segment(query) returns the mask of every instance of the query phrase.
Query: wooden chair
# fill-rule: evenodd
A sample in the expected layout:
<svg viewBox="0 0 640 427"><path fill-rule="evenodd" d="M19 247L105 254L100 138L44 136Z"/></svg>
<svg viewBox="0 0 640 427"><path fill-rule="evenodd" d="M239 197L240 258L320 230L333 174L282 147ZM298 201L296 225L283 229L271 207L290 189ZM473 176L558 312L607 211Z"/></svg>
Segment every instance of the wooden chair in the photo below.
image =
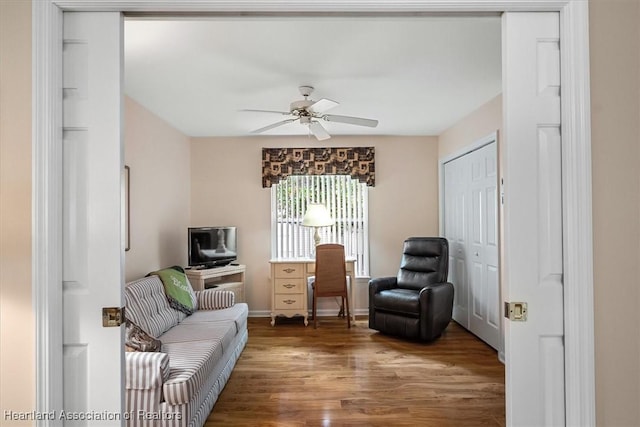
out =
<svg viewBox="0 0 640 427"><path fill-rule="evenodd" d="M321 244L316 246L315 280L313 284L313 293L312 312L314 324L314 328L317 328L317 317L316 312L317 302L317 298L326 297L342 297L342 305L346 307L346 315L348 328L350 328L350 316L346 276L345 257L344 246L337 244Z"/></svg>

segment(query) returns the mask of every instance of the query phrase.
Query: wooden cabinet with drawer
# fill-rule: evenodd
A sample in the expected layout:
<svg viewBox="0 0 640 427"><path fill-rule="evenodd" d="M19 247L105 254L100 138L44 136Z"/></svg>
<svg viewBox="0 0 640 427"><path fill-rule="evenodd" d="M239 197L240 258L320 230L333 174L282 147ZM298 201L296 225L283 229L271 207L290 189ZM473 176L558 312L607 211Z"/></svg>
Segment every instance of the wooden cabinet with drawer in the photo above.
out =
<svg viewBox="0 0 640 427"><path fill-rule="evenodd" d="M280 315L288 317L292 317L297 315L303 316L305 325L308 325L307 282L306 284L307 276L304 263L292 261L283 261L271 260L271 267L272 300L271 313L271 325L275 326L275 318Z"/></svg>

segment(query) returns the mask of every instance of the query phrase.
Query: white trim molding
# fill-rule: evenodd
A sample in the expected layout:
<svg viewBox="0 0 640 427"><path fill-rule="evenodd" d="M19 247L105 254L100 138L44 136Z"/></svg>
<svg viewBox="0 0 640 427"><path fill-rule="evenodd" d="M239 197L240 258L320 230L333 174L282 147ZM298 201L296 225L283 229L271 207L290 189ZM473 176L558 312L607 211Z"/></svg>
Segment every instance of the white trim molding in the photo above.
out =
<svg viewBox="0 0 640 427"><path fill-rule="evenodd" d="M61 235L62 220L61 209L61 120L60 113L62 102L61 77L61 11L115 11L153 15L157 12L232 14L374 14L493 13L525 11L557 11L561 13L563 182L565 291L565 354L566 426L595 426L595 384L592 252L590 114L588 30L588 2L583 0L319 0L311 2L306 0L33 0L33 207L33 270L34 308L36 317L37 411L47 412L61 407L62 384L61 375L62 330L60 285L62 280Z"/></svg>
<svg viewBox="0 0 640 427"><path fill-rule="evenodd" d="M439 158L439 163L443 165L446 163L463 156L471 152L479 149L493 142L497 142L498 134L498 130L492 132L486 136L481 138L446 156L440 159Z"/></svg>
<svg viewBox="0 0 640 427"><path fill-rule="evenodd" d="M589 51L588 5L587 1L571 1L561 9L561 73L562 97L561 122L563 186L563 231L564 283L565 395L566 425L571 426L596 426L595 400L594 310L593 305L592 179L591 166Z"/></svg>
<svg viewBox="0 0 640 427"><path fill-rule="evenodd" d="M117 11L133 13L147 13L151 14L159 12L168 13L271 13L280 15L295 13L313 13L330 14L353 13L374 13L379 14L402 13L412 14L421 13L454 13L469 12L476 13L514 11L560 11L571 2L585 2L585 0L397 0L320 0L311 2L306 0L150 0L49 0L63 10L76 11Z"/></svg>
<svg viewBox="0 0 640 427"><path fill-rule="evenodd" d="M32 241L32 286L36 328L36 411L43 413L59 412L63 407L62 379L63 367L62 351L63 345L62 300L62 116L62 11L49 1L32 1L32 8L32 87ZM41 420L38 426L61 425L60 420Z"/></svg>

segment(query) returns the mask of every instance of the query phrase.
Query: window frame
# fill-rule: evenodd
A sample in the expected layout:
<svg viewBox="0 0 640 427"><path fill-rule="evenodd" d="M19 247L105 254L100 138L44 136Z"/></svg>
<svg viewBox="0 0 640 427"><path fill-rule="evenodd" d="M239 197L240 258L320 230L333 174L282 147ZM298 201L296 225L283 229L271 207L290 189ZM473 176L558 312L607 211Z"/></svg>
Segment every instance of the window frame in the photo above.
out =
<svg viewBox="0 0 640 427"><path fill-rule="evenodd" d="M362 240L353 245L347 245L335 238L342 233L338 229L337 224L329 227L323 227L319 230L323 242L331 242L345 244L345 251L347 257L356 259L356 269L355 273L357 278L370 278L369 231L369 188L366 184L346 175L324 175L320 179L332 179L338 177L347 177L354 184L360 187L362 197L361 216L355 220L362 222ZM298 180L301 176L311 180L318 175L292 175L272 185L270 197L271 209L271 259L308 259L313 256L313 250L308 251L310 256L299 255L291 257L278 255L278 227L277 194L281 184L290 178ZM308 229L303 231L298 238L301 245L307 245L311 248L313 244L314 228L299 226ZM306 203L324 203L316 198L307 196ZM303 222L304 210L300 212L299 222ZM333 205L328 206L333 217L334 213ZM355 251L348 251L352 247L356 247Z"/></svg>

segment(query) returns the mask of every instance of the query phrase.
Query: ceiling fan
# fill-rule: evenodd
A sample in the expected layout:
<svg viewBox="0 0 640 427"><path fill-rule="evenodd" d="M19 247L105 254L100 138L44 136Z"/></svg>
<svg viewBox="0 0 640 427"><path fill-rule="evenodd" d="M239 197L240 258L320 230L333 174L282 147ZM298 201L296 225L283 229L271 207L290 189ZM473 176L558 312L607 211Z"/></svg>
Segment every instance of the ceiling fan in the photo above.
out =
<svg viewBox="0 0 640 427"><path fill-rule="evenodd" d="M308 86L300 86L299 90L304 99L292 102L288 112L282 111L247 109L241 111L252 112L257 112L274 113L284 115L293 116L292 117L252 131L251 133L261 133L280 126L297 121L309 127L309 131L319 140L324 140L331 137L319 121L323 120L329 122L334 122L371 127L377 127L378 121L376 120L356 117L328 114L324 114L326 111L339 105L337 102L324 98L317 101L312 101L309 97L315 88Z"/></svg>

